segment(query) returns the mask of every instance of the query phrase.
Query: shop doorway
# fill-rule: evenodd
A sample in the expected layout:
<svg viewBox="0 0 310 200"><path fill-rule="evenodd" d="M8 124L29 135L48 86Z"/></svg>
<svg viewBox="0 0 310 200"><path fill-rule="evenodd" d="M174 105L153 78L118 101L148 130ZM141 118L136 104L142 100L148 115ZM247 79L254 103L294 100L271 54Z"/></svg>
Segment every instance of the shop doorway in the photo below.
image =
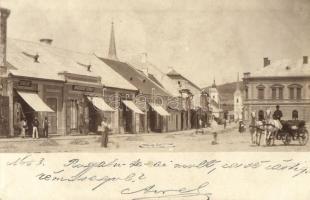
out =
<svg viewBox="0 0 310 200"><path fill-rule="evenodd" d="M77 100L70 100L70 130L73 131L78 131L78 105Z"/></svg>
<svg viewBox="0 0 310 200"><path fill-rule="evenodd" d="M9 132L9 98L10 97L0 96L0 137L4 137L8 136Z"/></svg>
<svg viewBox="0 0 310 200"><path fill-rule="evenodd" d="M124 105L123 106L123 115L124 125L124 129L125 133L132 133L133 131L132 123L133 121L133 111L128 108Z"/></svg>
<svg viewBox="0 0 310 200"><path fill-rule="evenodd" d="M48 98L46 101L47 105L55 112L48 112L47 115L49 123L49 134L57 134L57 108L58 110L57 102L57 98Z"/></svg>

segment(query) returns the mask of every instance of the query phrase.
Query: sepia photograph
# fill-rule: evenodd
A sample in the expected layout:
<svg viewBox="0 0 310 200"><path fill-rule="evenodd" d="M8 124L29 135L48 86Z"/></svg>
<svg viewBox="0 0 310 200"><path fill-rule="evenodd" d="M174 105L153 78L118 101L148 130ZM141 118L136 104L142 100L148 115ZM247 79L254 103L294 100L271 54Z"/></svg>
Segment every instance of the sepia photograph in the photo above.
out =
<svg viewBox="0 0 310 200"><path fill-rule="evenodd" d="M193 3L186 1L122 1L118 2L102 1L75 1L1 0L1 39L0 152L128 152L161 151L165 152L216 151L309 151L307 126L310 120L310 67L308 59L310 52L310 2L306 0L248 1L200 1Z"/></svg>
<svg viewBox="0 0 310 200"><path fill-rule="evenodd" d="M113 0L0 0L0 200L184 200L309 200L310 150L309 140L310 120L310 0Z"/></svg>

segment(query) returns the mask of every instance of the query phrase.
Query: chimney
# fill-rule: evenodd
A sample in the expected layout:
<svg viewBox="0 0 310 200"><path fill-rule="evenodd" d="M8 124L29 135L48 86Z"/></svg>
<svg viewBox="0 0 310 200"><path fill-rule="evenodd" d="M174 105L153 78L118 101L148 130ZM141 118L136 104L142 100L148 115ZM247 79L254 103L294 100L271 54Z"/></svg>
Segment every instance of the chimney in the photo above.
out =
<svg viewBox="0 0 310 200"><path fill-rule="evenodd" d="M3 8L0 7L0 75L5 74L7 69L6 68L6 57L7 39L7 20L10 14L10 10Z"/></svg>
<svg viewBox="0 0 310 200"><path fill-rule="evenodd" d="M263 66L265 67L269 65L270 65L270 61L268 57L264 57L263 60Z"/></svg>
<svg viewBox="0 0 310 200"><path fill-rule="evenodd" d="M40 42L45 44L50 45L52 44L53 40L48 38L43 38L39 40Z"/></svg>
<svg viewBox="0 0 310 200"><path fill-rule="evenodd" d="M308 56L303 56L303 64L308 64Z"/></svg>
<svg viewBox="0 0 310 200"><path fill-rule="evenodd" d="M141 60L142 64L142 70L145 75L148 76L148 70L147 57L147 53L143 53L142 56Z"/></svg>

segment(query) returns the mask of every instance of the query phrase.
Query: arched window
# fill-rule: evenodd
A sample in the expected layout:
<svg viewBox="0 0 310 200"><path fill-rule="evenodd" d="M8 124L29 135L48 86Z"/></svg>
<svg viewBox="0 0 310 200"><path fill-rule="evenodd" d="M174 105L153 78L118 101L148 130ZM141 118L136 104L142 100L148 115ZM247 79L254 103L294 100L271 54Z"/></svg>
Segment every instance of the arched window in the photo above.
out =
<svg viewBox="0 0 310 200"><path fill-rule="evenodd" d="M263 119L264 121L264 111L262 110L260 110L258 114L258 120L262 121Z"/></svg>
<svg viewBox="0 0 310 200"><path fill-rule="evenodd" d="M237 97L236 102L237 103L239 103L239 99Z"/></svg>
<svg viewBox="0 0 310 200"><path fill-rule="evenodd" d="M297 120L298 118L298 111L297 110L293 110L292 113L292 118L293 120Z"/></svg>

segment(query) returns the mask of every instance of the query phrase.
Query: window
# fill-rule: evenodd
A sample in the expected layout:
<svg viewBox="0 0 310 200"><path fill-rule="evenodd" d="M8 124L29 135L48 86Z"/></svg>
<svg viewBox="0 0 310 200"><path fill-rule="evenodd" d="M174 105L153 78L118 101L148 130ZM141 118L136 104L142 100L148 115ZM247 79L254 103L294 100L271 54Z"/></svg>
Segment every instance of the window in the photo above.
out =
<svg viewBox="0 0 310 200"><path fill-rule="evenodd" d="M298 118L298 111L297 110L293 110L292 113L292 118L293 120L297 120Z"/></svg>
<svg viewBox="0 0 310 200"><path fill-rule="evenodd" d="M283 99L283 90L284 86L279 84L275 84L271 86L272 95L272 99Z"/></svg>
<svg viewBox="0 0 310 200"><path fill-rule="evenodd" d="M277 89L278 88L272 88L272 99L276 99L277 95L276 93Z"/></svg>
<svg viewBox="0 0 310 200"><path fill-rule="evenodd" d="M290 94L289 98L292 99L301 99L302 95L301 93L302 91L302 86L297 84L293 84L288 86L289 90L289 94Z"/></svg>
<svg viewBox="0 0 310 200"><path fill-rule="evenodd" d="M294 99L294 88L289 88L290 99Z"/></svg>
<svg viewBox="0 0 310 200"><path fill-rule="evenodd" d="M245 99L248 99L248 87L246 87L245 90Z"/></svg>
<svg viewBox="0 0 310 200"><path fill-rule="evenodd" d="M260 121L264 120L264 111L262 110L260 110L258 114L258 120Z"/></svg>
<svg viewBox="0 0 310 200"><path fill-rule="evenodd" d="M259 88L258 91L258 99L264 99L264 89L263 88Z"/></svg>
<svg viewBox="0 0 310 200"><path fill-rule="evenodd" d="M297 90L297 99L301 99L301 88L296 88Z"/></svg>
<svg viewBox="0 0 310 200"><path fill-rule="evenodd" d="M279 99L283 99L283 88L279 88Z"/></svg>
<svg viewBox="0 0 310 200"><path fill-rule="evenodd" d="M263 85L259 85L257 86L258 92L258 99L264 99L265 86Z"/></svg>

